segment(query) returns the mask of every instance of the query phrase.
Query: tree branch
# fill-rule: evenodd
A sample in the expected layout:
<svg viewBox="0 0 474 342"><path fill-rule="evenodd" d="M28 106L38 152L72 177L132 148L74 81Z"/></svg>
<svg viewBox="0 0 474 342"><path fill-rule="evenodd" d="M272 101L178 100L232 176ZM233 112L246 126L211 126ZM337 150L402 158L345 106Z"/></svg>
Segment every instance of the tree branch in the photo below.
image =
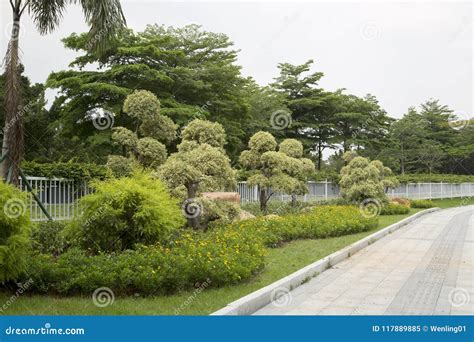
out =
<svg viewBox="0 0 474 342"><path fill-rule="evenodd" d="M19 15L21 18L21 14L22 15L24 11L27 7L29 4L31 0L28 0L23 7L20 12Z"/></svg>

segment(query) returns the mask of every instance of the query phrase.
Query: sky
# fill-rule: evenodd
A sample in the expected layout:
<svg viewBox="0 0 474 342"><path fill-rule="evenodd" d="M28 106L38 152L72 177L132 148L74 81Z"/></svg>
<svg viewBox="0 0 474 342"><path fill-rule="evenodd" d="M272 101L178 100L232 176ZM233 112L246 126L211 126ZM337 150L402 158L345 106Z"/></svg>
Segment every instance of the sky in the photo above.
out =
<svg viewBox="0 0 474 342"><path fill-rule="evenodd" d="M368 93L375 95L390 116L399 118L407 111L408 107L419 104L431 98L437 98L461 116L472 116L473 110L473 26L474 16L472 2L434 2L426 1L394 2L380 1L360 2L356 1L340 2L305 1L213 2L187 1L171 2L148 0L121 0L129 27L135 30L143 30L147 25L155 23L178 27L190 24L200 24L205 30L227 34L240 51L238 61L245 76L251 76L261 85L269 84L278 73L277 64L283 62L301 64L310 59L315 60L312 71L319 71L325 74L319 85L329 90L345 88L347 93L363 96ZM46 36L39 36L28 17L24 17L20 43L26 74L34 82L44 82L50 72L66 69L77 53L64 48L60 40L73 32L83 32L87 30L79 7L71 6L58 30ZM0 3L0 17L3 33L0 37L0 54L5 54L11 24L9 3L5 0ZM49 92L49 98L55 95Z"/></svg>

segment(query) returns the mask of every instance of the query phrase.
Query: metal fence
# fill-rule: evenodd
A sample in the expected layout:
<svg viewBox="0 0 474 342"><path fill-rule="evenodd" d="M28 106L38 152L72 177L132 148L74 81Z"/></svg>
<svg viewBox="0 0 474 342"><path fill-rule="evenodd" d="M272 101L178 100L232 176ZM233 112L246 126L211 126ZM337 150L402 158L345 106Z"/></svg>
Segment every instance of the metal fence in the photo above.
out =
<svg viewBox="0 0 474 342"><path fill-rule="evenodd" d="M469 197L474 196L474 183L463 183L459 184L447 183L409 183L403 184L396 188L389 190L388 197L400 197L412 199L437 199L452 198ZM339 197L339 185L326 181L323 182L307 182L308 194L301 196L297 196L298 200L303 201L317 201L330 199ZM244 182L239 182L237 190L241 197L241 202L246 203L259 201L259 194L256 186L249 186ZM272 196L270 200L277 201L287 201L291 200L291 195L275 192Z"/></svg>
<svg viewBox="0 0 474 342"><path fill-rule="evenodd" d="M69 179L63 179L55 178L51 179L42 177L26 177L35 193L54 220L65 220L73 218L79 211L78 199L91 192L90 188L85 181L77 181ZM33 196L29 196L27 205L29 209L32 221L40 221L47 220L47 218L36 201ZM27 191L27 186L20 180L20 187L23 191Z"/></svg>
<svg viewBox="0 0 474 342"><path fill-rule="evenodd" d="M92 192L86 181L78 181L67 179L36 177L27 177L27 178L35 193L54 220L66 220L71 219L81 211L78 203L78 199ZM435 199L467 197L474 196L474 183L450 184L452 183L410 183L403 184L396 188L389 191L388 195L391 197L401 197L413 199ZM339 185L325 181L323 182L307 182L308 194L301 196L297 196L298 200L303 201L320 201L339 197ZM245 203L252 202L258 202L259 198L259 194L256 186L248 186L246 182L239 182L237 190L241 197L241 202ZM42 221L48 219L32 196L30 196L28 205L31 215L31 219L35 221ZM270 200L275 201L291 201L291 195L277 192L273 194ZM27 191L26 184L20 181L20 186L22 190Z"/></svg>

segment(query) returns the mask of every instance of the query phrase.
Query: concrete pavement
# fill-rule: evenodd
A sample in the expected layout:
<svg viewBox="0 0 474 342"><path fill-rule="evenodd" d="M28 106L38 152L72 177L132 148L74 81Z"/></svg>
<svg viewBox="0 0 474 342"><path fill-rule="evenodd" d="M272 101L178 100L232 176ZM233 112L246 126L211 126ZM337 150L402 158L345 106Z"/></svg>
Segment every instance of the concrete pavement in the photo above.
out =
<svg viewBox="0 0 474 342"><path fill-rule="evenodd" d="M474 315L474 205L457 208L447 209L429 214L374 243L351 257L256 312L256 315L437 315Z"/></svg>

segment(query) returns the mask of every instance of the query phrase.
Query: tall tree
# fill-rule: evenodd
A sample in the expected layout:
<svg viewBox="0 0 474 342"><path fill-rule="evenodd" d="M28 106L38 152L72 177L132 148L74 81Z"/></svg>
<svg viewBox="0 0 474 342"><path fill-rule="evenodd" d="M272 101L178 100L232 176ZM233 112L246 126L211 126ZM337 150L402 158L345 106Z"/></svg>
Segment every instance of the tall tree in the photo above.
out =
<svg viewBox="0 0 474 342"><path fill-rule="evenodd" d="M5 124L2 151L3 157L8 151L8 157L3 160L1 170L1 175L6 178L11 168L11 182L18 183L20 163L24 154L24 134L22 112L21 72L19 50L19 38L21 18L25 12L30 15L40 34L47 34L54 30L59 24L68 5L79 3L83 10L86 22L91 28L88 34L89 49L100 52L104 51L118 31L125 27L125 20L119 0L103 0L99 1L81 0L10 0L13 24L5 60L6 79L5 86Z"/></svg>

